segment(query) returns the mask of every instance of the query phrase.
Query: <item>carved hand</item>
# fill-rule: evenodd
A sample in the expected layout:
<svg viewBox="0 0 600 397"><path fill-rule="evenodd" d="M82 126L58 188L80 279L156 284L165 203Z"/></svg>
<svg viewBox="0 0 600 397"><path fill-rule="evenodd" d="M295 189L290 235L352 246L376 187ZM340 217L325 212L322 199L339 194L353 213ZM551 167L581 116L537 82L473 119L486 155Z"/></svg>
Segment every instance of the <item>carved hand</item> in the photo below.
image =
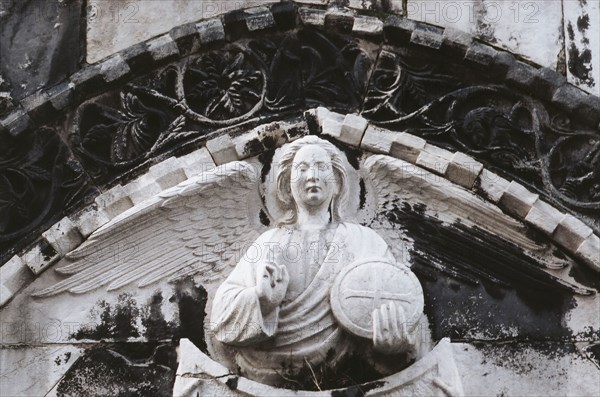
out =
<svg viewBox="0 0 600 397"><path fill-rule="evenodd" d="M264 314L268 314L280 305L286 294L289 281L289 274L284 264L280 266L270 262L265 263L260 263L257 268L256 291L261 307L261 309Z"/></svg>
<svg viewBox="0 0 600 397"><path fill-rule="evenodd" d="M372 314L373 318L373 337L374 349L382 353L392 354L404 352L411 349L414 344L413 337L409 332L410 324L407 324L404 309L400 306L390 302L381 305L379 309L375 309Z"/></svg>

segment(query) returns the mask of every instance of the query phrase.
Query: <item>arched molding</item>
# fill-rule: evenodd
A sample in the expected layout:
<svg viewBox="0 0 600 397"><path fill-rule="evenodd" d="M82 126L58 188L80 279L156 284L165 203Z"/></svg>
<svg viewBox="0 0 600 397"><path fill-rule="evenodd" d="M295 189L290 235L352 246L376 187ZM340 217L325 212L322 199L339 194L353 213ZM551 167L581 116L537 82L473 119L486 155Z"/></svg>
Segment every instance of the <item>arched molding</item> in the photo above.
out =
<svg viewBox="0 0 600 397"><path fill-rule="evenodd" d="M67 81L54 87L42 90L20 101L12 112L0 122L0 130L14 138L54 123L62 117L70 118L83 103L105 95L172 63L183 61L195 54L218 49L237 42L283 34L307 28L350 38L371 51L380 59L383 51L405 49L426 52L428 56L454 60L478 71L493 84L501 82L510 90L527 94L556 108L572 118L573 127L584 131L587 137L597 137L600 119L600 98L588 94L569 84L563 76L551 70L524 62L508 52L500 50L465 33L391 15L376 16L342 8L325 8L291 3L279 3L258 9L234 11L218 17L176 27L168 33L126 49L97 64L89 65L71 76ZM536 194L551 194L547 191L531 192L516 181L511 182L488 169L486 174L499 177L493 186L479 185L478 189L519 215L521 219L532 223L560 241L571 253L592 259L598 247L597 235L592 232L594 218L569 209L569 202L554 201L549 205ZM102 194L94 199L109 208L125 207L132 198L122 190L129 180L151 165L150 173L143 176L149 181L155 175L176 181L186 172L170 175L160 161L192 151L205 145L215 158L239 153L241 147L222 147L221 143L234 128L237 142L241 139L240 131L265 122L255 118L252 123L230 126L226 129L216 129L182 145L183 149L164 151L132 165L130 169L106 183L92 183ZM393 155L398 147L407 147L414 151L413 156L417 164L426 166L428 156L445 163L443 175L460 175L454 182L465 183L464 161L470 157L441 150L430 153L425 149L436 146L405 132L389 139L384 137L375 126L369 126L363 141L376 136L379 143L388 139L390 148L360 143L364 149ZM26 256L44 258L39 268L32 266L36 273L57 259L65 249L56 247L64 236L77 240L71 232L74 228L64 219L48 229L38 241L24 253L9 260L3 268L3 280L24 279L11 269L21 269ZM102 223L106 218L92 212L88 208L75 214L48 213L29 233L28 238L63 215L73 223L74 216ZM338 109L349 113L365 111L366 90L359 104L350 109ZM366 72L366 80L370 82L377 70L375 66ZM307 108L305 103L293 110L299 114ZM84 235L96 226L85 226L91 229L78 232ZM530 181L521 179L529 187L536 185ZM138 177L136 186L145 185ZM83 166L83 175L91 171ZM270 120L286 117L272 116ZM148 185L164 187L153 182ZM577 218L587 220L587 225Z"/></svg>
<svg viewBox="0 0 600 397"><path fill-rule="evenodd" d="M69 215L44 232L40 240L22 255L14 256L3 268L1 307L5 305L20 290L82 243L96 230L118 216L125 216L141 204L197 174L231 162L252 158L312 132L329 136L351 147L369 153L386 155L413 165L433 178L443 178L479 196L484 200L500 207L505 213L545 234L549 240L565 249L572 257L596 271L600 271L597 259L600 255L600 238L592 229L570 214L561 211L517 182L510 182L486 168L472 157L462 152L452 152L428 143L423 139L408 133L399 134L372 124L362 117L352 114L342 115L321 107L307 111L301 119L284 120L262 125L235 137L225 134L207 141L206 146L183 156L169 158L153 166L145 173L130 182L117 185L96 198L93 204L74 214ZM568 282L569 269L546 271Z"/></svg>

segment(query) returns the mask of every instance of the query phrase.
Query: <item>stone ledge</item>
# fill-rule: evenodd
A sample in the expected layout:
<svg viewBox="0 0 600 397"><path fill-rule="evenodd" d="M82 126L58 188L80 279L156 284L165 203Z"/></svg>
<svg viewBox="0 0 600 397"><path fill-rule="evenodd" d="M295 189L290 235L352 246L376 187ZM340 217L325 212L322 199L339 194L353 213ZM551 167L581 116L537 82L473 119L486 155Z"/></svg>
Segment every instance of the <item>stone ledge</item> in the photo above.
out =
<svg viewBox="0 0 600 397"><path fill-rule="evenodd" d="M416 164L430 171L440 175L445 175L447 171L449 164L453 157L454 153L430 144L425 144L425 146L417 157Z"/></svg>
<svg viewBox="0 0 600 397"><path fill-rule="evenodd" d="M75 248L83 242L83 237L75 226L67 216L55 224L42 234L42 236L52 247L58 255L63 256Z"/></svg>
<svg viewBox="0 0 600 397"><path fill-rule="evenodd" d="M362 16L356 16L354 19L354 23L352 29L352 33L362 36L379 36L383 34L383 22L376 17Z"/></svg>
<svg viewBox="0 0 600 397"><path fill-rule="evenodd" d="M456 152L448 165L445 176L451 181L468 189L471 190L483 169L483 164L477 161L472 157L460 152Z"/></svg>
<svg viewBox="0 0 600 397"><path fill-rule="evenodd" d="M300 7L298 10L299 16L302 24L306 26L323 27L325 26L326 14L324 10L313 9L304 7Z"/></svg>
<svg viewBox="0 0 600 397"><path fill-rule="evenodd" d="M110 219L112 219L134 205L127 194L128 192L121 185L117 185L95 198L95 203L104 210Z"/></svg>
<svg viewBox="0 0 600 397"><path fill-rule="evenodd" d="M585 240L589 238L593 233L592 229L583 223L583 222L569 214L566 214L557 226L552 236L554 240L560 244L565 248L572 253L576 253Z"/></svg>
<svg viewBox="0 0 600 397"><path fill-rule="evenodd" d="M47 241L43 238L35 243L21 256L21 259L26 266L34 273L36 277L38 276L51 266L58 261L61 257Z"/></svg>
<svg viewBox="0 0 600 397"><path fill-rule="evenodd" d="M148 42L148 50L154 62L167 62L171 60L175 59L180 55L178 47L171 37L167 34L153 39Z"/></svg>
<svg viewBox="0 0 600 397"><path fill-rule="evenodd" d="M539 195L531 192L522 185L512 180L500 198L499 205L511 213L517 215L520 219L524 219L527 215L536 201L539 199Z"/></svg>
<svg viewBox="0 0 600 397"><path fill-rule="evenodd" d="M0 308L7 304L18 291L28 284L34 279L34 275L30 269L24 264L20 257L14 256L0 268Z"/></svg>
<svg viewBox="0 0 600 397"><path fill-rule="evenodd" d="M537 199L525 217L525 221L542 231L551 237L558 225L564 216L565 214L540 199Z"/></svg>
<svg viewBox="0 0 600 397"><path fill-rule="evenodd" d="M508 188L511 182L494 173L484 168L480 174L478 179L476 182L479 188L486 197L493 203L497 204L501 199Z"/></svg>
<svg viewBox="0 0 600 397"><path fill-rule="evenodd" d="M457 56L458 56L462 59L473 42L473 36L465 32L455 29L446 27L443 32L442 45L442 50Z"/></svg>
<svg viewBox="0 0 600 397"><path fill-rule="evenodd" d="M600 237L594 234L592 234L584 240L576 251L576 255L584 260L590 267L599 272L600 272Z"/></svg>
<svg viewBox="0 0 600 397"><path fill-rule="evenodd" d="M410 39L410 44L430 48L436 50L442 48L443 38L443 28L433 29L431 26L426 29L421 27L417 27L412 33Z"/></svg>
<svg viewBox="0 0 600 397"><path fill-rule="evenodd" d="M208 171L212 169L216 166L208 150L204 147L203 147L195 151L184 156L178 157L179 162L188 179L200 173Z"/></svg>
<svg viewBox="0 0 600 397"><path fill-rule="evenodd" d="M224 26L220 18L214 18L208 20L202 21L196 24L196 29L199 35L200 43L205 45L219 41L225 40L225 31Z"/></svg>
<svg viewBox="0 0 600 397"><path fill-rule="evenodd" d="M271 29L275 27L275 20L273 15L268 7L255 7L245 10L246 16L246 25L249 32L265 30Z"/></svg>
<svg viewBox="0 0 600 397"><path fill-rule="evenodd" d="M355 20L354 15L351 11L335 7L328 10L325 15L325 25L328 29L340 32L347 33L351 32L353 28Z"/></svg>
<svg viewBox="0 0 600 397"><path fill-rule="evenodd" d="M389 16L384 22L383 28L385 40L388 43L398 45L407 45L410 41L413 32L417 26L417 22L412 20L395 16Z"/></svg>
<svg viewBox="0 0 600 397"><path fill-rule="evenodd" d="M491 47L487 45L477 42L473 42L469 47L464 56L464 60L473 65L482 68L487 68L492 66L498 52L498 51Z"/></svg>
<svg viewBox="0 0 600 397"><path fill-rule="evenodd" d="M93 204L68 217L83 237L84 239L88 237L96 230L110 221L110 218L106 212L102 209L98 208L97 204Z"/></svg>

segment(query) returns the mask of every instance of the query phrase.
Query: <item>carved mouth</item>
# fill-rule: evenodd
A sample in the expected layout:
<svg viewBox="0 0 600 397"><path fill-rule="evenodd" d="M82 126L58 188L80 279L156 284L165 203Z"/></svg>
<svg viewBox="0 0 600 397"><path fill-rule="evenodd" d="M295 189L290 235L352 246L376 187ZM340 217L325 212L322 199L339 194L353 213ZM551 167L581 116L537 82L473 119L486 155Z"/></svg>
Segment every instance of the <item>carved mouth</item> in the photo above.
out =
<svg viewBox="0 0 600 397"><path fill-rule="evenodd" d="M315 193L320 191L321 189L321 187L316 185L311 185L306 188L307 192L311 193Z"/></svg>

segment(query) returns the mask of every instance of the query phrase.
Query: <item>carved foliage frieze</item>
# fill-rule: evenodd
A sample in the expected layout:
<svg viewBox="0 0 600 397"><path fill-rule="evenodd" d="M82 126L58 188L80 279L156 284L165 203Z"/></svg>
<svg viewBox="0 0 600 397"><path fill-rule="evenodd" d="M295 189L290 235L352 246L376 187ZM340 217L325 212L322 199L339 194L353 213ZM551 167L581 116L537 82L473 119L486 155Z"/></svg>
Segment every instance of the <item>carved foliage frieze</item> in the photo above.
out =
<svg viewBox="0 0 600 397"><path fill-rule="evenodd" d="M448 67L435 60L414 57L408 52L381 51L366 97L363 114L374 122L393 130L409 132L441 145L470 154L493 168L520 180L528 181L539 193L557 203L573 209L587 211L600 209L600 133L582 128L575 119L548 104L500 84L483 83L480 76L465 76L465 70L458 71L453 75L448 74Z"/></svg>
<svg viewBox="0 0 600 397"><path fill-rule="evenodd" d="M124 170L179 144L192 141L219 129L244 125L321 105L345 111L357 111L361 103L375 55L360 45L356 40L311 30L301 30L295 33L283 34L261 39L241 41L227 45L220 49L196 55L170 65L152 74L133 81L121 89L87 102L78 109L70 139L75 151L79 154L95 179L102 182L110 180Z"/></svg>

